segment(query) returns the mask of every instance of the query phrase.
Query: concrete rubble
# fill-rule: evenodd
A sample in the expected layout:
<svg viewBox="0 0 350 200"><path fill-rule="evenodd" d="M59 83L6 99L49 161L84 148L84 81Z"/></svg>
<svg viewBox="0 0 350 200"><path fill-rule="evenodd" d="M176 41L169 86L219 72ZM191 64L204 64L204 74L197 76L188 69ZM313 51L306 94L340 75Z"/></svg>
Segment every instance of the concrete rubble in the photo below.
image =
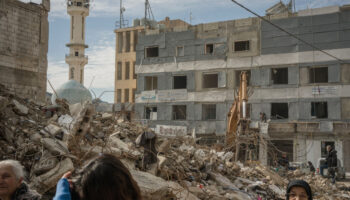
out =
<svg viewBox="0 0 350 200"><path fill-rule="evenodd" d="M139 124L120 120L117 116L107 113L96 113L92 104L85 103L69 106L63 101L59 100L60 109L48 117L43 110L44 105L38 105L34 102L16 97L0 85L0 160L7 159L15 159L20 161L24 166L27 173L26 181L35 189L44 195L44 199L51 199L55 189L55 184L66 171L78 169L99 153L110 153L118 156L129 169L141 188L144 199L176 199L189 200L206 199L210 200L235 199L243 200L256 199L284 199L286 185L290 179L303 179L309 182L312 187L316 199L350 199L350 188L340 183L332 185L329 180L312 174L286 172L282 176L269 167L256 163L246 163L234 162L233 153L224 151L220 145L210 147L198 145L195 139L189 136L174 138L157 137L158 162L145 171L140 171L143 152L141 147L136 146L135 141L139 135L148 129Z"/></svg>

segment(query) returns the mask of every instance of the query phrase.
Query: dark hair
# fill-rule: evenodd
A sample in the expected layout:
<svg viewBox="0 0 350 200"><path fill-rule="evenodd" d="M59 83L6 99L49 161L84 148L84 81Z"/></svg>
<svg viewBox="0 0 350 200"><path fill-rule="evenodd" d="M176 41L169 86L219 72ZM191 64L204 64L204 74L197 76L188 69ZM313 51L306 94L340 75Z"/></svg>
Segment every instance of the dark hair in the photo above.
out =
<svg viewBox="0 0 350 200"><path fill-rule="evenodd" d="M72 193L72 200L77 199L78 196L82 196L78 199L87 200L94 200L98 199L109 200L142 200L141 193L139 188L136 182L132 177L129 171L118 158L112 155L108 154L103 154L94 160L84 167L80 174L80 178L77 180L74 191ZM81 195L76 195L79 193Z"/></svg>
<svg viewBox="0 0 350 200"><path fill-rule="evenodd" d="M309 184L306 181L302 180L293 180L291 181L290 181L287 187L286 196L287 196L287 200L289 200L289 194L292 188L295 187L300 187L304 188L308 196L308 200L312 200L313 199L312 194L311 188Z"/></svg>

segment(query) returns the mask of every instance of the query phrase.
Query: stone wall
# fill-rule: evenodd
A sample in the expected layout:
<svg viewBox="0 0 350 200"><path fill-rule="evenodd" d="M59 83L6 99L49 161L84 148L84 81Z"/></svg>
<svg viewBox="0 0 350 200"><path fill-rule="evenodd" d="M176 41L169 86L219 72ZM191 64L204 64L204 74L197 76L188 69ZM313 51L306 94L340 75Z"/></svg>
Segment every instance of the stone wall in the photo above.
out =
<svg viewBox="0 0 350 200"><path fill-rule="evenodd" d="M0 83L3 84L13 92L23 97L30 98L40 101L45 101L47 73L47 61L49 25L48 22L48 13L50 8L50 4L49 0L43 0L43 3L39 5L34 3L25 3L15 0L0 0Z"/></svg>

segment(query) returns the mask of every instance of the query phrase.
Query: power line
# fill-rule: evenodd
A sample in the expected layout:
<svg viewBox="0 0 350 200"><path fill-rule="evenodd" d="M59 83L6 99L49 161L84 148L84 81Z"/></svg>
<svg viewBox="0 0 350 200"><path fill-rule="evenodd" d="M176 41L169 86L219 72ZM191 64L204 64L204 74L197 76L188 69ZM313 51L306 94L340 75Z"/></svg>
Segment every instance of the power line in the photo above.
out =
<svg viewBox="0 0 350 200"><path fill-rule="evenodd" d="M251 13L259 18L264 21L268 23L278 29L284 32L302 42L319 51L335 59L344 64L348 63L339 58L323 50L308 42L293 34L284 29L268 20L263 17L262 17L253 11L243 5L239 3L235 0L230 0L234 3Z"/></svg>

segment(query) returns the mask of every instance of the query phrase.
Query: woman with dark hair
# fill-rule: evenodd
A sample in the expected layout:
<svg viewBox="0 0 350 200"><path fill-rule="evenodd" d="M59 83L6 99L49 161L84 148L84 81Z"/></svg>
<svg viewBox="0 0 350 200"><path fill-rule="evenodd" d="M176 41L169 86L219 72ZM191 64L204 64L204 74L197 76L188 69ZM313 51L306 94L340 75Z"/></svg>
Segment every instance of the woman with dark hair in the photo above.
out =
<svg viewBox="0 0 350 200"><path fill-rule="evenodd" d="M72 199L93 200L99 199L108 200L141 200L141 193L136 181L132 177L129 171L122 163L119 159L112 155L107 154L103 154L92 161L80 172L80 176L75 183L70 183L68 179L71 173L66 173L58 183L54 200L68 200Z"/></svg>
<svg viewBox="0 0 350 200"><path fill-rule="evenodd" d="M286 200L312 200L312 193L310 185L305 181L303 180L294 180L290 182L289 183L287 187Z"/></svg>

